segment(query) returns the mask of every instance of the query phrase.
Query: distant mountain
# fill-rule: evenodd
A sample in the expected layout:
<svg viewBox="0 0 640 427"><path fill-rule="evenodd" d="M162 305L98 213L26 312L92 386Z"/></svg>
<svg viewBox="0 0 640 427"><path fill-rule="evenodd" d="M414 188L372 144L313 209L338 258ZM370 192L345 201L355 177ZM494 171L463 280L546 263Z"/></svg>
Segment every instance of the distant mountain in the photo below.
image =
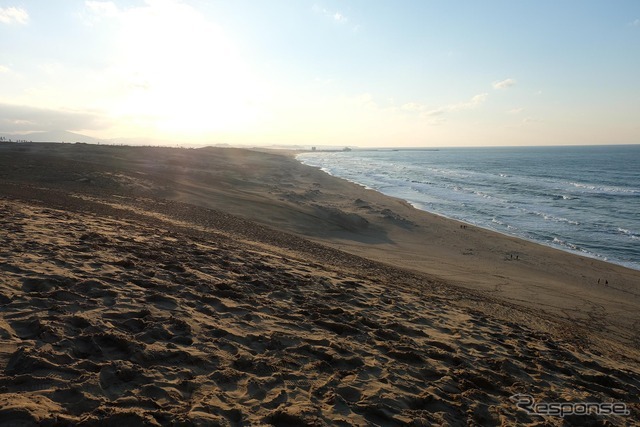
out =
<svg viewBox="0 0 640 427"><path fill-rule="evenodd" d="M49 131L47 132L33 132L25 134L1 134L5 139L30 141L35 142L73 142L98 143L102 141L85 135L66 131Z"/></svg>

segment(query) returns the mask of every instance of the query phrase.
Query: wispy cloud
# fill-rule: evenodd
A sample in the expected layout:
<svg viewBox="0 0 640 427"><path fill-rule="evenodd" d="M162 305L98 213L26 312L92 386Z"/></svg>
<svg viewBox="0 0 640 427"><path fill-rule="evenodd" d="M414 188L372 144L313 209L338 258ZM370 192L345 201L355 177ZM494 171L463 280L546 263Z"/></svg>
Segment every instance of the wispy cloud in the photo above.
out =
<svg viewBox="0 0 640 427"><path fill-rule="evenodd" d="M125 9L119 9L117 5L111 1L85 0L84 7L78 14L78 16L84 25L91 27L98 25L105 20L116 19L121 18L125 11Z"/></svg>
<svg viewBox="0 0 640 427"><path fill-rule="evenodd" d="M500 81L494 82L492 85L494 89L506 89L511 87L515 85L516 84L516 80L512 78L507 78L507 79Z"/></svg>
<svg viewBox="0 0 640 427"><path fill-rule="evenodd" d="M470 100L454 104L448 107L449 111L465 110L472 109L476 108L485 102L488 97L488 93L484 93L473 96Z"/></svg>
<svg viewBox="0 0 640 427"><path fill-rule="evenodd" d="M351 29L352 31L357 33L362 29L362 25L354 23L351 20L343 11L337 10L330 10L324 7L317 4L312 5L312 11L316 14L322 16L326 19L330 20L336 24L344 25Z"/></svg>
<svg viewBox="0 0 640 427"><path fill-rule="evenodd" d="M313 12L317 14L321 15L332 20L337 23L345 24L350 20L342 12L338 11L333 12L327 9L316 4L314 4L312 8Z"/></svg>
<svg viewBox="0 0 640 427"><path fill-rule="evenodd" d="M519 108L515 108L505 111L509 114L513 114L514 115L522 113L524 110L525 109L521 107Z"/></svg>
<svg viewBox="0 0 640 427"><path fill-rule="evenodd" d="M111 1L85 1L85 5L88 10L93 13L101 16L112 17L117 15L119 11L118 7Z"/></svg>
<svg viewBox="0 0 640 427"><path fill-rule="evenodd" d="M424 111L421 115L421 117L426 118L439 116L444 114L448 110L445 108L437 108L432 110Z"/></svg>
<svg viewBox="0 0 640 427"><path fill-rule="evenodd" d="M523 125L524 124L537 123L543 122L543 119L538 118L534 117L527 117L522 120Z"/></svg>
<svg viewBox="0 0 640 427"><path fill-rule="evenodd" d="M477 95L476 95L466 101L459 102L437 107L429 107L423 104L412 102L404 104L399 108L403 111L410 113L418 113L423 118L432 118L443 115L443 114L453 112L473 109L477 108L483 104L488 97L488 93L482 93Z"/></svg>
<svg viewBox="0 0 640 427"><path fill-rule="evenodd" d="M1 65L0 66L0 73L7 73L11 70L8 67Z"/></svg>
<svg viewBox="0 0 640 427"><path fill-rule="evenodd" d="M631 26L638 27L640 27L640 19L635 19L632 23L631 21Z"/></svg>
<svg viewBox="0 0 640 427"><path fill-rule="evenodd" d="M402 111L417 112L421 112L425 110L427 108L423 105L418 103L411 102L405 104L401 106Z"/></svg>
<svg viewBox="0 0 640 427"><path fill-rule="evenodd" d="M374 96L369 93L363 93L354 98L355 102L362 107L370 109L378 109L380 108L376 102L375 103Z"/></svg>
<svg viewBox="0 0 640 427"><path fill-rule="evenodd" d="M333 20L339 23L346 23L348 22L348 18L341 13L339 12L335 12L337 13L333 14Z"/></svg>
<svg viewBox="0 0 640 427"><path fill-rule="evenodd" d="M26 25L29 20L29 16L26 10L23 9L23 8L10 7L6 8L0 8L0 23L9 24L14 24Z"/></svg>

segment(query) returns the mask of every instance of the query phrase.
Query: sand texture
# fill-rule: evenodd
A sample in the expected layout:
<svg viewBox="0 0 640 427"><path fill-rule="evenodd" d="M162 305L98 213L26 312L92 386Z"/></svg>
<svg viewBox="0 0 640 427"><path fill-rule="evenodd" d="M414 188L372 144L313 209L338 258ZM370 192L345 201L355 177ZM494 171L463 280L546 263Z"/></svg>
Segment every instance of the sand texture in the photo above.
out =
<svg viewBox="0 0 640 427"><path fill-rule="evenodd" d="M74 145L0 144L0 425L278 425L633 425L640 417L640 377L638 272L563 253L482 230L460 228L458 223L411 209L407 204L331 177L277 154L228 149L185 150ZM518 409L509 397L521 392L542 401L625 402L631 412L628 416L539 417ZM609 288L592 284L590 274L609 278ZM504 257L518 248L518 262Z"/></svg>

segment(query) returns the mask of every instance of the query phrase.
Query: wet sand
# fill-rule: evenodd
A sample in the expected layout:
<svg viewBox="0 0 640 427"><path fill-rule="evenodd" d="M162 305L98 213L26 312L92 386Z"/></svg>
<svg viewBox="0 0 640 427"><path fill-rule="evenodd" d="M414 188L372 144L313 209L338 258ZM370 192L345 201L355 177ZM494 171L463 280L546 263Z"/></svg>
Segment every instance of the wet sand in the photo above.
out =
<svg viewBox="0 0 640 427"><path fill-rule="evenodd" d="M500 235L416 210L406 204L297 163L292 155L233 149L183 149L116 147L68 144L0 144L0 278L0 423L142 424L263 425L586 425L628 425L640 416L639 272ZM632 413L628 417L604 416L539 417L517 409L510 396L528 393L541 402L568 401L625 402Z"/></svg>

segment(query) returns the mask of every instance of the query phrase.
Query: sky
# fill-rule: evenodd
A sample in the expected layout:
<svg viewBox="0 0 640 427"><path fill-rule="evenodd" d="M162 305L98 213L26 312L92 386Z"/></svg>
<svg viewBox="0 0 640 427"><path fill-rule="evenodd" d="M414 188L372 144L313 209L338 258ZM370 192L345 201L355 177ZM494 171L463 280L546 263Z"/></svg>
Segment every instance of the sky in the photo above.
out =
<svg viewBox="0 0 640 427"><path fill-rule="evenodd" d="M0 133L66 130L105 140L122 141L126 138L173 143L279 144L394 147L532 145L640 144L640 1L551 0L509 1L251 0L216 1L202 0L0 0Z"/></svg>

